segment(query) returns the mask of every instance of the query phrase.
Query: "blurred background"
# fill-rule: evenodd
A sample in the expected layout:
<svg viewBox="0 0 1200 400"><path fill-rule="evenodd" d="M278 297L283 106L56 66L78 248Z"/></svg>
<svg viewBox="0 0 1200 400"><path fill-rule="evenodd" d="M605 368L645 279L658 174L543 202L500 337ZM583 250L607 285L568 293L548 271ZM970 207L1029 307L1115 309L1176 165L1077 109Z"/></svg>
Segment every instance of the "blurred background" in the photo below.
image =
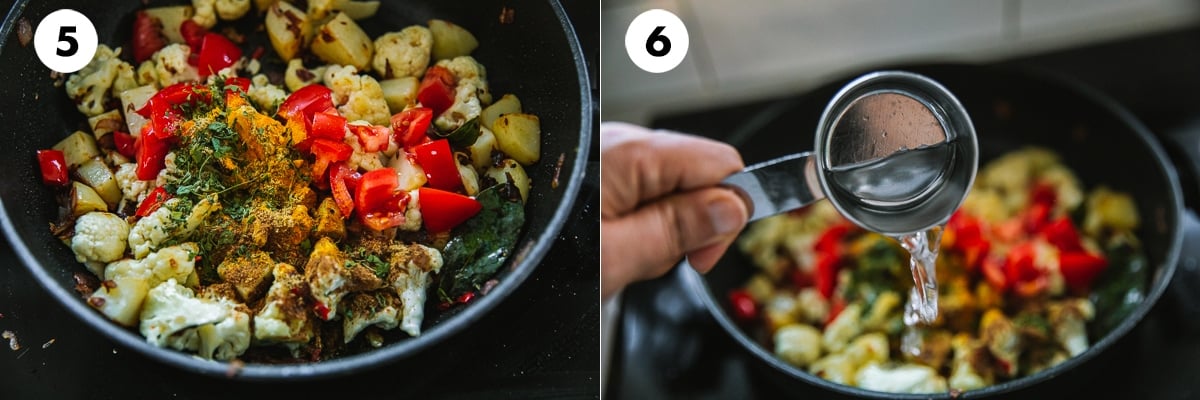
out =
<svg viewBox="0 0 1200 400"><path fill-rule="evenodd" d="M851 72L881 66L922 62L989 63L1108 42L1192 28L1200 25L1200 0L798 0L612 0L601 3L602 45L602 118L646 124L655 116L802 92ZM683 62L672 71L656 75L642 71L631 62L624 48L624 33L635 16L654 7L671 11L684 21L690 35L690 48Z"/></svg>

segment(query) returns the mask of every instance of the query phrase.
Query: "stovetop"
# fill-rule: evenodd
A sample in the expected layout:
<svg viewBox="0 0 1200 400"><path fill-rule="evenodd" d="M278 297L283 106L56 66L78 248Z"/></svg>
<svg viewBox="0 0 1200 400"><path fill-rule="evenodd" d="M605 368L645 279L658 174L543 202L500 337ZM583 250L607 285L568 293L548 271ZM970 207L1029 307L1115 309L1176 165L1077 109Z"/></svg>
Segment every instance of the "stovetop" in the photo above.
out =
<svg viewBox="0 0 1200 400"><path fill-rule="evenodd" d="M763 376L763 364L737 345L710 316L696 295L683 282L684 271L677 269L662 278L629 286L623 294L617 332L606 391L612 398L633 399L668 398L707 399L740 398L831 398L834 394L814 386L786 387ZM1093 360L1039 385L1009 395L1018 398L1200 398L1200 311L1200 259L1184 256L1167 292L1136 328ZM1193 97L1200 89L1200 28L1193 28L1003 62L1002 66L1046 70L1072 76L1110 96L1130 110L1165 142L1171 143L1185 137L1200 137L1200 104ZM788 99L769 99L722 108L656 118L653 127L692 133L734 142L755 132L773 112L787 112ZM1189 209L1196 210L1200 202L1195 171L1200 171L1200 147L1194 146L1171 154L1184 161L1177 164ZM1200 226L1189 225L1186 246L1200 245ZM1191 156L1191 164L1180 156L1187 153Z"/></svg>
<svg viewBox="0 0 1200 400"><path fill-rule="evenodd" d="M117 345L69 314L39 286L17 258L7 240L0 240L0 331L15 331L21 350L9 351L6 340L0 342L0 399L59 399L162 398L199 399L222 398L336 398L351 395L361 398L500 398L527 399L599 398L599 275L598 264L599 204L598 177L588 176L567 224L539 267L510 297L469 329L412 358L343 378L283 383L249 383L195 375L168 366ZM599 9L589 2L562 2L577 32L589 70L593 99L598 98ZM599 139L594 132L588 165L598 166ZM597 133L599 121L597 109L593 116Z"/></svg>

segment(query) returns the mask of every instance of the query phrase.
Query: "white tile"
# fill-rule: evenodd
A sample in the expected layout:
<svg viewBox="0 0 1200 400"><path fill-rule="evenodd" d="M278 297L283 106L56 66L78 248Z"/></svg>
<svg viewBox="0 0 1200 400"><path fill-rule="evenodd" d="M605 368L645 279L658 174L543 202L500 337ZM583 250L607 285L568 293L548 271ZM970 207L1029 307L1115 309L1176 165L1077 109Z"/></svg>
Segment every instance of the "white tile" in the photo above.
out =
<svg viewBox="0 0 1200 400"><path fill-rule="evenodd" d="M705 44L696 41L696 30L699 26L696 22L688 19L688 14L680 11L680 5L673 1L644 1L634 5L622 7L607 7L601 10L601 118L641 119L628 117L619 117L637 109L656 108L663 102L668 102L681 95L694 94L702 90L702 78L696 65L697 49ZM679 16L689 31L690 42L688 54L676 68L667 72L656 74L643 71L633 64L624 48L624 35L631 21L642 12L656 8L665 9Z"/></svg>

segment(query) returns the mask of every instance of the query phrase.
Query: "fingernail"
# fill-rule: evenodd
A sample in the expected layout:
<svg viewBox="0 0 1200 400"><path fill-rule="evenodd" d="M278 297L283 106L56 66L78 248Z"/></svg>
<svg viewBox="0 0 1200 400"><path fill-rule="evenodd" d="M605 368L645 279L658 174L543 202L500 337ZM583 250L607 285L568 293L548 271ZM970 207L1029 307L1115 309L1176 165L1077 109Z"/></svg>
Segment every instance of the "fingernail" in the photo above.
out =
<svg viewBox="0 0 1200 400"><path fill-rule="evenodd" d="M723 235L735 232L741 229L744 223L742 213L741 205L729 200L720 200L712 202L708 205L708 209L714 230L717 235Z"/></svg>

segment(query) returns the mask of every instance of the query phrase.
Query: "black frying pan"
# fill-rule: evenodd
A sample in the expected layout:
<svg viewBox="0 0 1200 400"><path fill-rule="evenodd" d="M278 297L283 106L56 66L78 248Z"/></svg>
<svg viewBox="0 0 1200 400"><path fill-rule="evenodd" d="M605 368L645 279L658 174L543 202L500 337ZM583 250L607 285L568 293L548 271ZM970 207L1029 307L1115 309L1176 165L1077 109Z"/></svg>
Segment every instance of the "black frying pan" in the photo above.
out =
<svg viewBox="0 0 1200 400"><path fill-rule="evenodd" d="M313 364L287 365L247 364L238 376L249 380L294 379L343 375L413 356L463 331L499 304L533 273L566 221L582 182L592 127L592 106L584 60L572 26L557 0L515 0L500 2L434 0L428 1L384 2L377 15L361 24L371 37L439 17L463 26L475 34L481 45L472 55L487 67L492 93L517 93L525 110L540 116L542 131L542 161L526 170L534 182L526 208L526 223L513 255L497 276L500 282L490 293L465 306L441 312L427 305L422 336L391 343L377 350ZM0 169L6 175L0 189L0 225L17 254L39 282L72 313L114 341L173 366L208 375L226 375L227 364L205 361L184 353L150 346L137 332L121 328L87 306L74 292L73 274L83 270L69 249L51 235L47 225L57 217L53 191L40 184L34 151L47 148L87 123L59 86L54 88L49 69L41 65L32 48L19 45L14 27L21 16L35 24L51 11L71 7L92 19L102 44L124 45L130 36L133 11L145 6L139 1L105 2L83 1L39 1L17 0L0 26L0 148ZM515 10L513 24L501 24L498 19L502 6ZM561 154L563 158L560 172L557 162ZM557 188L549 183L557 176Z"/></svg>
<svg viewBox="0 0 1200 400"><path fill-rule="evenodd" d="M978 135L982 166L999 155L1032 144L1054 149L1076 173L1086 189L1102 184L1134 195L1143 221L1137 234L1149 259L1150 270L1144 298L1128 316L1113 328L1091 335L1092 347L1075 358L1039 373L979 390L966 392L963 397L995 395L1025 388L1055 377L1092 360L1132 329L1152 307L1172 279L1183 243L1183 203L1180 185L1170 160L1149 131L1128 112L1102 94L1064 78L1023 71L967 66L933 66L914 68L900 68L927 75L945 86L958 97L972 118ZM781 361L731 318L726 293L743 285L755 269L747 258L733 249L704 278L689 269L683 272L686 284L700 294L706 306L726 332L753 357L761 375L798 393L813 391L813 386L827 390L821 396L881 397L885 394L832 383ZM853 76L786 104L787 111L747 136L737 145L748 164L781 156L810 146L820 112L833 94ZM946 397L950 395L907 395L886 394L887 398L917 398Z"/></svg>

